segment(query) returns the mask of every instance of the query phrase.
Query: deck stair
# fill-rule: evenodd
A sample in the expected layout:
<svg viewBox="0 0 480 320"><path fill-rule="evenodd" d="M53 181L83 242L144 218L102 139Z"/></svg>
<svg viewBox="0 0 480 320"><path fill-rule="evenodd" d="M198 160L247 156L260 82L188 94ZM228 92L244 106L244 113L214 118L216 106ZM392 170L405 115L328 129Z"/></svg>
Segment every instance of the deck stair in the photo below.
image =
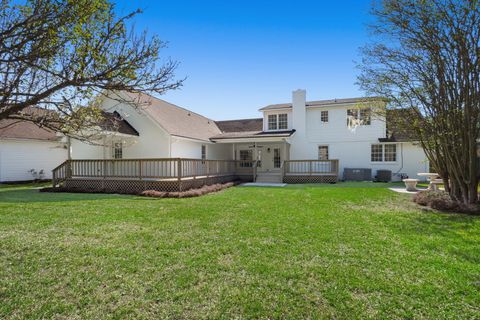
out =
<svg viewBox="0 0 480 320"><path fill-rule="evenodd" d="M280 172L267 172L263 173L259 172L257 174L255 182L262 183L282 183L282 173Z"/></svg>

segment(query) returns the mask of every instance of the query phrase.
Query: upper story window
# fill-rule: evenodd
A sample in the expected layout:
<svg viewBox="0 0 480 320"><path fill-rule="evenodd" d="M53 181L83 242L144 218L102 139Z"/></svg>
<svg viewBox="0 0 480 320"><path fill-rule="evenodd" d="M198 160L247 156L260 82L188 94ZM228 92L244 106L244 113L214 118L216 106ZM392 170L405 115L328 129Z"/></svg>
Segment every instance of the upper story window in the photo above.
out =
<svg viewBox="0 0 480 320"><path fill-rule="evenodd" d="M272 115L268 115L268 130L287 130L288 128L288 115L286 114L274 114Z"/></svg>
<svg viewBox="0 0 480 320"><path fill-rule="evenodd" d="M327 123L329 120L329 115L328 111L321 111L321 122L323 123Z"/></svg>
<svg viewBox="0 0 480 320"><path fill-rule="evenodd" d="M268 115L268 130L277 130L277 116L276 114L274 115Z"/></svg>
<svg viewBox="0 0 480 320"><path fill-rule="evenodd" d="M372 144L371 147L371 162L396 162L397 160L397 145L395 144Z"/></svg>
<svg viewBox="0 0 480 320"><path fill-rule="evenodd" d="M288 118L287 114L279 114L278 117L278 129L282 130L286 130L288 127Z"/></svg>
<svg viewBox="0 0 480 320"><path fill-rule="evenodd" d="M112 148L112 155L113 159L122 159L123 157L123 143L121 142L114 142Z"/></svg>
<svg viewBox="0 0 480 320"><path fill-rule="evenodd" d="M348 109L347 112L347 126L352 124L352 122L356 122L360 125L371 125L371 108L364 108L360 109Z"/></svg>

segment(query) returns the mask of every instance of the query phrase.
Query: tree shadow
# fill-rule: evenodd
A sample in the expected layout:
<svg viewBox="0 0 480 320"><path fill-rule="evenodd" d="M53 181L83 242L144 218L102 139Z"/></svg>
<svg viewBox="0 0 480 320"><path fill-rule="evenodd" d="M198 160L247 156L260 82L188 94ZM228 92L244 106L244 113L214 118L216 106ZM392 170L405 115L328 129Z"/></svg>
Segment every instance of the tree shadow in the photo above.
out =
<svg viewBox="0 0 480 320"><path fill-rule="evenodd" d="M20 203L61 202L84 201L104 200L113 199L126 199L131 200L139 198L131 195L109 194L89 193L76 193L54 192L41 192L37 189L25 188L10 188L6 190L0 190L0 204L5 203Z"/></svg>

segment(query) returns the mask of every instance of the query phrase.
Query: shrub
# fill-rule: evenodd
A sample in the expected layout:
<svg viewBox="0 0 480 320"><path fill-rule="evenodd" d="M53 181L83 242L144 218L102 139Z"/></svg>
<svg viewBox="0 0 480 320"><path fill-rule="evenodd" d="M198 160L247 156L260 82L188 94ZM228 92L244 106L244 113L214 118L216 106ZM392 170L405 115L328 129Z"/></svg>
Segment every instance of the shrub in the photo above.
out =
<svg viewBox="0 0 480 320"><path fill-rule="evenodd" d="M453 212L451 211L473 214L480 214L480 209L478 205L465 205L452 200L448 193L444 191L439 191L427 190L419 192L413 197L413 201L419 205L431 207L431 208L437 210L442 211Z"/></svg>
<svg viewBox="0 0 480 320"><path fill-rule="evenodd" d="M200 188L187 190L188 191L176 192L167 192L152 190L147 190L140 193L140 195L149 197L166 198L183 198L196 197L210 193L220 191L227 188L234 186L236 184L233 182L229 182L229 183L209 185L204 186Z"/></svg>

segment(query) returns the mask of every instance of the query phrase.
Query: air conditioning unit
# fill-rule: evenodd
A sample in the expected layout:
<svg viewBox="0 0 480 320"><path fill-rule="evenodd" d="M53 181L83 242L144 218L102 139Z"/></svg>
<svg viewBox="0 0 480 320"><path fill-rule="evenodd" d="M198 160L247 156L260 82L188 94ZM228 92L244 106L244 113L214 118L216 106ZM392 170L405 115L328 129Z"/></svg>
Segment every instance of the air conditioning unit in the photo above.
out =
<svg viewBox="0 0 480 320"><path fill-rule="evenodd" d="M345 168L344 171L343 176L344 180L349 181L371 181L372 179L372 174L371 169L365 168Z"/></svg>
<svg viewBox="0 0 480 320"><path fill-rule="evenodd" d="M376 175L376 181L381 182L390 182L392 179L392 171L390 170L377 170Z"/></svg>

